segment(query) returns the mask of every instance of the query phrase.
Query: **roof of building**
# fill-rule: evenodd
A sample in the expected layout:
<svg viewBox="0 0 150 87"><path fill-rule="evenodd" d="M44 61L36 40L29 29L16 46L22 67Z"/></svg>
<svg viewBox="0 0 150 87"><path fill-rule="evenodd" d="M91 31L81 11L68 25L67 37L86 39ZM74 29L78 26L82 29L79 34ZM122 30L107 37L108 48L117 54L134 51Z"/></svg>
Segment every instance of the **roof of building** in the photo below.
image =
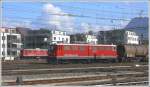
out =
<svg viewBox="0 0 150 87"><path fill-rule="evenodd" d="M115 46L117 45L109 44L95 44L97 45L93 44L65 44L60 43L56 44L53 45L83 45L88 46L86 45L97 46Z"/></svg>

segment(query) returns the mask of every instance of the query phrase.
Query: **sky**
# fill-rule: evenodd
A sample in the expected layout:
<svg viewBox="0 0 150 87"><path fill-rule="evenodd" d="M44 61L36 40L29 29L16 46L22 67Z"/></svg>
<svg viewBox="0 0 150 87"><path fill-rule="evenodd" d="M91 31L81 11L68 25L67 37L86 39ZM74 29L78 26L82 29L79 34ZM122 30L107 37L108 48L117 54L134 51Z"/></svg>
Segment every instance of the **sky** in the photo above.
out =
<svg viewBox="0 0 150 87"><path fill-rule="evenodd" d="M44 2L3 2L2 5L2 17L3 27L25 27L35 29L43 28L54 29L71 32L87 32L90 30L94 31L107 30L118 28L122 28L128 24L132 18L139 17L139 16L146 17L148 16L148 3L146 2Z"/></svg>

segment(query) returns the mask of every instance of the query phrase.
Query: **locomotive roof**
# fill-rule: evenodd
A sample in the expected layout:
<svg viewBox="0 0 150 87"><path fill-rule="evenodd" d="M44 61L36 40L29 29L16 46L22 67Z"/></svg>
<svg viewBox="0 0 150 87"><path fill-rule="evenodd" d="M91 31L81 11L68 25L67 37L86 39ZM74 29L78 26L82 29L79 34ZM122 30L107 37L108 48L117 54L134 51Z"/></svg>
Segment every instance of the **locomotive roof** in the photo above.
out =
<svg viewBox="0 0 150 87"><path fill-rule="evenodd" d="M27 48L22 50L48 50L46 49L32 49L28 48L30 49Z"/></svg>
<svg viewBox="0 0 150 87"><path fill-rule="evenodd" d="M111 45L105 44L95 44L97 45L91 44L64 44L61 43L57 44L53 44L56 45L84 45L97 46L115 46L117 45L109 44Z"/></svg>

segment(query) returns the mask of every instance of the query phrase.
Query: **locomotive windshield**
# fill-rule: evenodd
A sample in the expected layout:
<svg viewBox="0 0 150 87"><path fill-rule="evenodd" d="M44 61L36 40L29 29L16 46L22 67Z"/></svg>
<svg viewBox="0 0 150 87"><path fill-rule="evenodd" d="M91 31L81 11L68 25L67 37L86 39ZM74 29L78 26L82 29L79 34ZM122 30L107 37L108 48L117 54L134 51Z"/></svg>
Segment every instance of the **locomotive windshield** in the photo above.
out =
<svg viewBox="0 0 150 87"><path fill-rule="evenodd" d="M50 45L48 51L48 52L50 56L54 56L55 54L56 49L55 51L56 45Z"/></svg>
<svg viewBox="0 0 150 87"><path fill-rule="evenodd" d="M54 47L53 46L50 46L49 50L52 50L50 51L54 50Z"/></svg>
<svg viewBox="0 0 150 87"><path fill-rule="evenodd" d="M53 51L54 49L54 45L52 45L49 47L49 51Z"/></svg>

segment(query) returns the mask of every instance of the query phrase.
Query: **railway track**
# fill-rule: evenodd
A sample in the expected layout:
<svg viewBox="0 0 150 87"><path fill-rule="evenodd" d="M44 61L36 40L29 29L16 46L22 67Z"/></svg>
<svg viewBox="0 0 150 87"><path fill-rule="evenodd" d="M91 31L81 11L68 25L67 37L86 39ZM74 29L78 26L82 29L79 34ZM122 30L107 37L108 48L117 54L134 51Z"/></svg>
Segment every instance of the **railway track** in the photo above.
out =
<svg viewBox="0 0 150 87"><path fill-rule="evenodd" d="M41 74L52 73L50 74L55 73L71 73L74 72L72 73L86 72L84 73L91 72L110 72L125 71L144 71L148 70L148 65L141 65L137 67L135 66L117 66L101 67L90 67L78 68L80 67L76 68L60 68L46 69L48 68L44 69L25 69L9 70L3 70L2 73L3 77L5 75L30 75Z"/></svg>
<svg viewBox="0 0 150 87"><path fill-rule="evenodd" d="M96 80L89 81L75 82L67 83L63 83L57 84L59 83L55 84L51 84L54 85L58 86L67 85L78 85L89 86L93 85L97 86L102 85L100 86L104 85L102 86L107 86L122 85L135 85L136 83L139 84L141 83L143 85L148 85L148 80L147 82L148 77L134 77L134 79L131 79L131 77L129 81L129 77L118 77L118 79L117 77L115 81L112 81L115 79L109 78L110 79Z"/></svg>
<svg viewBox="0 0 150 87"><path fill-rule="evenodd" d="M48 69L53 68L71 68L86 67L101 67L116 66L134 66L135 64L144 65L148 65L148 62L130 62L116 63L97 63L83 64L77 63L79 64L58 64L56 65L44 63L35 63L21 62L17 62L17 63L14 61L10 62L10 61L8 62L2 62L2 70L7 70L22 69L38 69L45 68L43 69L48 68Z"/></svg>
<svg viewBox="0 0 150 87"><path fill-rule="evenodd" d="M4 85L17 85L16 81L16 77L18 76L22 76L24 78L23 79L22 83L18 83L24 85L46 84L55 85L105 85L109 84L116 85L120 85L127 84L129 81L129 85L132 84L144 81L148 81L148 67L147 63L113 63L109 64L103 63L105 64L100 64L94 63L96 64L68 64L60 65L40 64L22 64L24 65L18 64L11 64L7 66L4 66L3 65L2 72L2 81ZM11 70L8 66L10 66L12 65ZM34 77L33 79L29 79L28 77L30 77L30 78ZM20 66L16 68L17 65L22 65ZM142 84L147 84L146 82Z"/></svg>
<svg viewBox="0 0 150 87"><path fill-rule="evenodd" d="M137 78L144 77L145 77L149 74L147 73L135 73L137 74L133 73L129 73L127 74L116 74L110 75L96 76L82 77L70 78L56 79L41 80L36 80L28 81L24 81L20 84L24 85L28 85L41 84L51 84L55 85L53 84L57 85L61 85L61 83L64 84L64 83L79 82L86 81L101 80L106 80L107 79L108 81L108 78L110 83L110 80L113 84L114 82L112 81L116 81L115 83L118 81L116 80L123 79L128 79L132 77L132 78L136 78L139 77ZM5 84L10 85L17 85L17 83L15 82L4 82Z"/></svg>

